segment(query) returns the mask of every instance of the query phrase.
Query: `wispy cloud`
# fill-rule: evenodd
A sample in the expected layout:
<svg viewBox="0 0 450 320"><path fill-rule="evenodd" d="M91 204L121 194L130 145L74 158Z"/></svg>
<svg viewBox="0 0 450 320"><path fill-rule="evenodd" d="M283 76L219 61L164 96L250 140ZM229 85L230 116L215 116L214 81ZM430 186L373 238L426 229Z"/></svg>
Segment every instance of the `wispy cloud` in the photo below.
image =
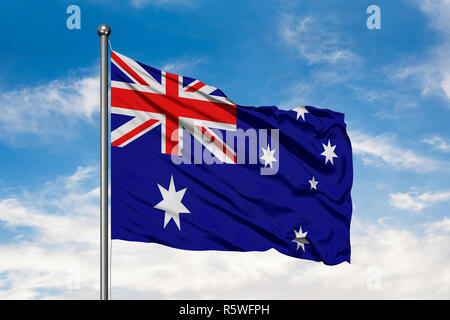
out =
<svg viewBox="0 0 450 320"><path fill-rule="evenodd" d="M437 221L433 221L426 224L426 228L428 231L429 232L434 232L438 234L440 233L444 234L446 233L450 233L450 218L446 217L444 219Z"/></svg>
<svg viewBox="0 0 450 320"><path fill-rule="evenodd" d="M423 62L423 60L413 65L405 65L401 63L398 65L393 65L385 68L385 72L389 80L396 86L404 86L414 90L414 96L426 96L432 95L441 97L450 100L450 59L448 60L440 56L441 50L445 51L449 48L443 49L440 47L436 47L430 50L430 60ZM420 93L420 95L416 95L416 91Z"/></svg>
<svg viewBox="0 0 450 320"><path fill-rule="evenodd" d="M449 153L450 151L450 142L439 136L436 135L429 138L425 139L422 140L422 142L426 143L441 151L445 153Z"/></svg>
<svg viewBox="0 0 450 320"><path fill-rule="evenodd" d="M196 58L192 59L188 58L181 58L174 60L166 62L161 68L161 70L165 71L182 75L185 75L186 73L193 72L196 66L206 61L205 58L201 57L200 58Z"/></svg>
<svg viewBox="0 0 450 320"><path fill-rule="evenodd" d="M426 207L425 203L418 201L411 196L410 194L406 193L391 193L390 196L390 204L393 206L398 209L410 211L420 211Z"/></svg>
<svg viewBox="0 0 450 320"><path fill-rule="evenodd" d="M98 263L96 257L98 253L99 225L98 216L99 190L95 183L98 179L98 171L96 167L78 167L74 173L68 176L59 176L41 186L36 190L26 190L21 194L11 197L0 199L0 219L5 225L4 230L8 230L10 241L6 238L0 245L0 272L2 276L0 288L0 299L28 299L51 298L53 294L59 294L63 291L66 298L77 292L78 282L82 282L87 298L93 298L97 289L94 283L98 283L96 270ZM83 294L77 298L83 298Z"/></svg>
<svg viewBox="0 0 450 320"><path fill-rule="evenodd" d="M401 63L386 68L386 72L389 78L395 82L403 83L409 87L415 87L419 88L422 95L433 95L440 96L449 101L450 101L450 57L448 53L450 49L450 3L448 0L416 0L415 3L422 11L428 19L428 23L431 29L437 32L438 41L437 44L430 48L428 52L428 58L424 60L423 57L415 62L407 63Z"/></svg>
<svg viewBox="0 0 450 320"><path fill-rule="evenodd" d="M85 181L92 183L98 176L98 169L95 167L78 167L74 174L67 176L61 176L52 181L47 182L35 191L26 191L21 195L4 199L0 199L0 219L10 226L23 226L32 228L43 236L39 239L48 243L69 242L81 242L89 239L87 236L92 230L89 225L92 217L97 217L98 207L99 188L95 185L89 188Z"/></svg>
<svg viewBox="0 0 450 320"><path fill-rule="evenodd" d="M307 60L309 64L324 63L336 64L351 63L359 62L359 57L349 47L348 43L337 33L325 27L319 20L312 16L299 17L288 15L284 15L280 27L280 33L282 38L286 43L295 47L299 55Z"/></svg>
<svg viewBox="0 0 450 320"><path fill-rule="evenodd" d="M419 6L423 12L433 18L429 20L429 25L433 28L437 30L441 31L450 36L450 28L449 30L450 22L449 18L450 16L450 1L446 0L416 0L416 2Z"/></svg>
<svg viewBox="0 0 450 320"><path fill-rule="evenodd" d="M409 149L403 147L398 144L392 136L385 134L374 136L358 131L350 131L349 135L351 139L353 151L356 154L361 156L363 161L367 165L373 165L377 166L386 165L394 169L411 170L419 172L427 172L445 168L448 169L448 164L439 162L438 160L423 156Z"/></svg>
<svg viewBox="0 0 450 320"><path fill-rule="evenodd" d="M420 8L423 13L436 40L431 46L428 45L425 52L411 51L401 55L398 60L371 70L356 68L357 72L363 77L364 81L354 81L348 85L354 89L355 95L358 99L366 101L373 106L377 117L386 120L397 120L414 119L419 112L433 106L430 101L424 99L439 97L444 103L437 104L450 106L450 57L448 53L450 49L450 4L447 0L425 1L416 0L409 4ZM375 78L380 79L386 79L385 83L367 86Z"/></svg>
<svg viewBox="0 0 450 320"><path fill-rule="evenodd" d="M70 186L70 183L76 183L90 178L97 171L95 167L78 167L75 173L67 178L68 183Z"/></svg>
<svg viewBox="0 0 450 320"><path fill-rule="evenodd" d="M70 128L80 121L91 121L93 113L97 112L99 103L99 82L97 76L86 76L76 78L70 77L51 81L45 84L31 87L24 87L9 91L0 91L0 107L2 111L0 114L0 139L7 142L13 141L19 136L25 134L32 134L47 139L57 134L62 135L70 134Z"/></svg>
<svg viewBox="0 0 450 320"><path fill-rule="evenodd" d="M420 193L416 192L402 193L390 193L390 204L394 207L398 209L417 212L422 210L431 205L438 202L450 202L450 191L435 191L433 192L428 192Z"/></svg>

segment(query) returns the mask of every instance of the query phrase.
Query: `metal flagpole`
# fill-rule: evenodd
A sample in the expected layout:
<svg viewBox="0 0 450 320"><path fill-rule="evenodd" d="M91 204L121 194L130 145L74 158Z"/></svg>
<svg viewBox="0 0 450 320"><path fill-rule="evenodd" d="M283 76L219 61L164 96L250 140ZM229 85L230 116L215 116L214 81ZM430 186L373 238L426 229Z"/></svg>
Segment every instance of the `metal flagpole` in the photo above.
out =
<svg viewBox="0 0 450 320"><path fill-rule="evenodd" d="M103 24L98 27L97 32L100 37L100 110L101 125L100 138L101 149L100 162L100 283L100 300L108 300L109 287L108 278L108 260L109 256L108 247L108 197L108 38L111 32L111 28L107 24Z"/></svg>

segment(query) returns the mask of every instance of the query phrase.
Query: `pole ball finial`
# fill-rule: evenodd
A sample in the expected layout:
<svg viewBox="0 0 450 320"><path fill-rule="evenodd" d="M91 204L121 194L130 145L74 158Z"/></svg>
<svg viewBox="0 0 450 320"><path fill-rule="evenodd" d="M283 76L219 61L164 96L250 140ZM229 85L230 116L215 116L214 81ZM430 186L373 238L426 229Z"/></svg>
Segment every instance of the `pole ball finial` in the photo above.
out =
<svg viewBox="0 0 450 320"><path fill-rule="evenodd" d="M105 24L102 24L98 27L97 32L99 36L100 36L104 35L109 36L111 32L111 28L109 26Z"/></svg>

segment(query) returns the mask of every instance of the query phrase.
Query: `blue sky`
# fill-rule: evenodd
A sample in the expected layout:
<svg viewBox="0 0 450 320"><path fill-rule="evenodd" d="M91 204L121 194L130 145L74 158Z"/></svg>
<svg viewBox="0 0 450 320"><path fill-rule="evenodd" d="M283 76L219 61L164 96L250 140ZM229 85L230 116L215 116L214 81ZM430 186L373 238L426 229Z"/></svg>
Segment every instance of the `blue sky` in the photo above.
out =
<svg viewBox="0 0 450 320"><path fill-rule="evenodd" d="M160 69L193 77L222 90L236 103L242 105L276 105L286 110L304 104L344 112L354 152L354 166L352 242L353 248L352 263L331 268L305 261L294 261L275 253L190 253L154 245L113 242L113 298L436 298L450 298L450 255L445 245L450 239L449 205L450 201L450 60L450 3L446 1L251 1L149 0L101 1L3 2L0 7L4 17L0 22L2 41L0 45L0 269L0 298L98 298L97 224L98 204L98 87L99 41L96 31L99 24L107 23L112 27L111 44L114 50ZM81 30L68 30L66 8L73 3L81 8ZM381 8L381 30L368 30L366 8L374 3ZM181 259L192 276L188 278L172 274ZM129 279L130 268L135 276Z"/></svg>

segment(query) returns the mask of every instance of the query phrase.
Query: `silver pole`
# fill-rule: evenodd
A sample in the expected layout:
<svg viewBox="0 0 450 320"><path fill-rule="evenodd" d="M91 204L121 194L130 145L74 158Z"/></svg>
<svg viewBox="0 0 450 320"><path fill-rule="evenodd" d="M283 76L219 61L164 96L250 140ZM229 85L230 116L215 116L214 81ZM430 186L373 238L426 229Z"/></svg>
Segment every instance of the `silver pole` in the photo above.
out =
<svg viewBox="0 0 450 320"><path fill-rule="evenodd" d="M108 300L109 296L108 257L109 259L108 244L109 237L108 226L108 144L108 58L108 38L111 32L111 28L105 24L101 24L97 30L97 32L100 37L100 117L101 121L100 138L101 149L100 160L100 228L100 300Z"/></svg>

